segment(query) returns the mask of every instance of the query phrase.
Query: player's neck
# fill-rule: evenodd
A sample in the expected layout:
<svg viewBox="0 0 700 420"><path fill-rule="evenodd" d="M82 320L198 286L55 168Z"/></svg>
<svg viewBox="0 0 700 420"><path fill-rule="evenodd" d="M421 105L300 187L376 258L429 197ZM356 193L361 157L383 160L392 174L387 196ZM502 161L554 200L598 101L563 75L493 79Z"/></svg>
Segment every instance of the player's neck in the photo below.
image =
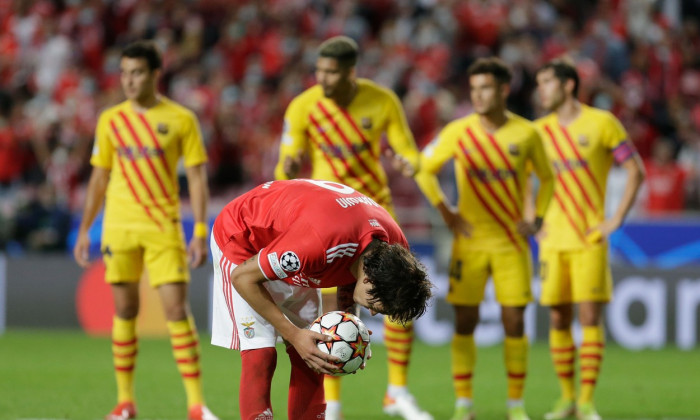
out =
<svg viewBox="0 0 700 420"><path fill-rule="evenodd" d="M155 106L160 102L160 95L154 94L144 98L139 98L130 100L133 110L139 113L142 113Z"/></svg>
<svg viewBox="0 0 700 420"><path fill-rule="evenodd" d="M350 84L346 90L338 95L333 99L336 104L340 107L345 108L350 104L356 95L358 90L357 84L355 80L351 80Z"/></svg>
<svg viewBox="0 0 700 420"><path fill-rule="evenodd" d="M479 114L480 123L482 127L485 131L489 133L493 133L503 126L507 121L508 117L504 109L499 109L486 114Z"/></svg>
<svg viewBox="0 0 700 420"><path fill-rule="evenodd" d="M561 126L567 126L573 122L580 115L582 107L580 102L575 99L571 98L564 101L560 107L556 111L558 121Z"/></svg>

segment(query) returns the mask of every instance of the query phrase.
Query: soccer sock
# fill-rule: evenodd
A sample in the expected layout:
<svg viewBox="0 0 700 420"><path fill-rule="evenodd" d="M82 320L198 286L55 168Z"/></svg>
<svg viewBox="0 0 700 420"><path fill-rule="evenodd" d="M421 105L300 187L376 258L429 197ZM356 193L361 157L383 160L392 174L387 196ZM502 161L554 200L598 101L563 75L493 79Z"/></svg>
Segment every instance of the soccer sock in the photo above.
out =
<svg viewBox="0 0 700 420"><path fill-rule="evenodd" d="M340 377L325 375L324 378L324 386L325 402L340 402L340 394L341 386Z"/></svg>
<svg viewBox="0 0 700 420"><path fill-rule="evenodd" d="M451 345L453 382L457 399L468 399L470 402L472 398L472 376L476 360L476 348L473 335L464 335L455 333L453 337Z"/></svg>
<svg viewBox="0 0 700 420"><path fill-rule="evenodd" d="M276 367L277 357L276 349L272 347L241 351L241 372L239 398L239 408L242 420L254 420L260 418L272 418L272 412L270 396L270 391L273 374Z"/></svg>
<svg viewBox="0 0 700 420"><path fill-rule="evenodd" d="M580 350L580 356L581 384L578 404L583 404L592 402L596 383L599 373L604 350L604 328L601 326L585 326L582 328L583 338Z"/></svg>
<svg viewBox="0 0 700 420"><path fill-rule="evenodd" d="M412 322L405 325L405 326L393 321L388 317L384 317L384 338L388 356L388 384L396 386L405 387L407 383L407 375L413 339L413 326Z"/></svg>
<svg viewBox="0 0 700 420"><path fill-rule="evenodd" d="M288 402L288 418L295 420L316 420L324 417L326 408L324 398L323 375L316 373L309 368L292 346L287 348L291 364L291 369Z"/></svg>
<svg viewBox="0 0 700 420"><path fill-rule="evenodd" d="M187 397L187 402L189 408L196 404L203 404L203 398L200 374L199 351L199 343L196 329L192 317L179 321L167 322L174 357L179 371L182 377Z"/></svg>
<svg viewBox="0 0 700 420"><path fill-rule="evenodd" d="M118 403L134 401L134 387L133 382L135 362L138 346L136 335L136 318L127 320L114 316L113 320L112 335L112 347L113 357L117 386L117 395Z"/></svg>
<svg viewBox="0 0 700 420"><path fill-rule="evenodd" d="M522 399L524 384L527 372L527 363L529 343L526 336L521 337L505 337L504 344L504 357L507 374L508 394L508 399L512 401Z"/></svg>
<svg viewBox="0 0 700 420"><path fill-rule="evenodd" d="M562 394L562 399L572 402L575 398L574 369L574 359L575 349L571 329L560 330L556 329L550 329L549 335L550 345L550 352L559 381L560 387Z"/></svg>

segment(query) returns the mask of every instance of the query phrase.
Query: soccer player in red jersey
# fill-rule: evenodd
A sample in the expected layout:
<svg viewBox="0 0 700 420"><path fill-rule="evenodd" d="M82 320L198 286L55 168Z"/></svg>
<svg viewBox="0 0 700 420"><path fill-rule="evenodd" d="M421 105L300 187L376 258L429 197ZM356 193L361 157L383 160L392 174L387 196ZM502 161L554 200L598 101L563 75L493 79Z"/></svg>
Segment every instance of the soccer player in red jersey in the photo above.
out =
<svg viewBox="0 0 700 420"><path fill-rule="evenodd" d="M270 387L277 357L275 347L278 336L285 340L292 367L289 392L288 413L290 420L321 419L325 414L323 375L332 372L332 358L318 349L315 342L328 338L305 328L320 314L320 288L338 287L338 308L353 312L358 304L372 312L391 316L399 322L407 322L424 314L431 292L431 284L422 265L408 250L407 240L390 214L372 199L345 185L329 181L301 179L285 181L272 181L257 187L228 204L217 217L212 232L211 247L215 272L212 344L241 351L242 367L239 402L241 419L272 418Z"/></svg>

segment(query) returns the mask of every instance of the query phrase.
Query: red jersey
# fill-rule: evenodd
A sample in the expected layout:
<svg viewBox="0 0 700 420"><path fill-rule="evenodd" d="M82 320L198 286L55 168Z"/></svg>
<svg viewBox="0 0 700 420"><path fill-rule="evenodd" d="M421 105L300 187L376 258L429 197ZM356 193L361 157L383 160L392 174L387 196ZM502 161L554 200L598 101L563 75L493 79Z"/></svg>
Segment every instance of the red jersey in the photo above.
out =
<svg viewBox="0 0 700 420"><path fill-rule="evenodd" d="M354 283L357 279L350 273L350 268L374 238L391 244L398 243L408 249L408 243L400 228L388 212L373 200L349 187L335 182L305 179L284 181L272 181L261 185L227 204L216 219L213 228L213 236L224 256L235 264L239 264L257 254L260 269L268 280L281 280L296 286L319 288L331 287Z"/></svg>

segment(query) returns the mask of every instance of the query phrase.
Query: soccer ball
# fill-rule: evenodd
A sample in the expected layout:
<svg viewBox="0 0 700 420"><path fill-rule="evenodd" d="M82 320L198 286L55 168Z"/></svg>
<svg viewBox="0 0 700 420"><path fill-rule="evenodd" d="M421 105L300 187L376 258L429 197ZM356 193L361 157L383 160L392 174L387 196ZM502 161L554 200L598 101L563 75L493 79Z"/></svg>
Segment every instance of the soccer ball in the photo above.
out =
<svg viewBox="0 0 700 420"><path fill-rule="evenodd" d="M358 317L347 312L333 311L325 314L315 320L310 326L310 330L316 332L331 336L335 340L326 342L318 341L317 345L320 350L328 354L338 357L340 361L331 363L337 367L332 376L342 376L354 372L359 369L371 353L369 349L370 343L370 337L368 329Z"/></svg>

